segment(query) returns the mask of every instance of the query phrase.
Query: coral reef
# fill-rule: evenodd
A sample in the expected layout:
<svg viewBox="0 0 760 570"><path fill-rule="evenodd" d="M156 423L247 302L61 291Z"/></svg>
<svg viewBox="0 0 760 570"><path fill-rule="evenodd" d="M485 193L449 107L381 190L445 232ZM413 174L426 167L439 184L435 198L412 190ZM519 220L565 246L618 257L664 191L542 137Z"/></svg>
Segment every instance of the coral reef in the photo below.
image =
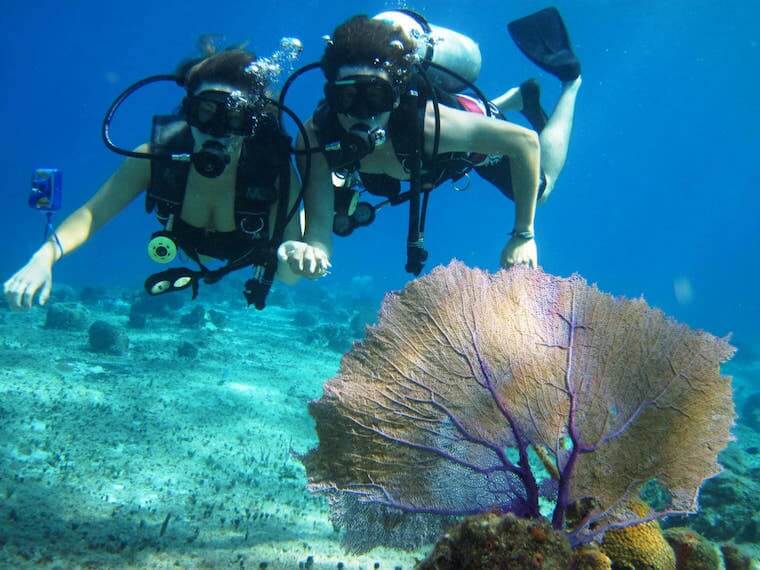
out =
<svg viewBox="0 0 760 570"><path fill-rule="evenodd" d="M79 298L79 292L73 287L67 284L59 282L55 284L52 291L49 303L57 303L76 302Z"/></svg>
<svg viewBox="0 0 760 570"><path fill-rule="evenodd" d="M147 320L147 315L135 309L135 305L131 305L130 310L128 324L128 328L141 329L146 328Z"/></svg>
<svg viewBox="0 0 760 570"><path fill-rule="evenodd" d="M657 521L651 521L623 528L610 530L606 533L600 548L613 562L613 568L643 570L676 570L676 560L673 550L666 540ZM634 500L629 503L631 510L641 518L645 518L651 513L651 509L642 501Z"/></svg>
<svg viewBox="0 0 760 570"><path fill-rule="evenodd" d="M197 329L203 327L206 321L206 309L201 305L196 305L191 311L180 318L180 325L186 328L193 328Z"/></svg>
<svg viewBox="0 0 760 570"><path fill-rule="evenodd" d="M742 406L739 417L739 421L756 431L760 432L760 391L752 394L747 398Z"/></svg>
<svg viewBox="0 0 760 570"><path fill-rule="evenodd" d="M723 558L725 570L752 570L752 562L750 558L742 553L734 544L725 544L721 546L721 551Z"/></svg>
<svg viewBox="0 0 760 570"><path fill-rule="evenodd" d="M199 352L198 347L194 344L188 341L184 341L180 343L177 349L177 356L188 360L196 358Z"/></svg>
<svg viewBox="0 0 760 570"><path fill-rule="evenodd" d="M146 317L165 318L169 318L175 315L177 311L184 305L184 300L182 296L177 294L153 296L148 295L145 293L140 293L132 303L130 309L130 315L145 315Z"/></svg>
<svg viewBox="0 0 760 570"><path fill-rule="evenodd" d="M50 305L47 311L45 324L45 328L76 331L85 329L90 318L87 310L80 305L71 303L58 303Z"/></svg>
<svg viewBox="0 0 760 570"><path fill-rule="evenodd" d="M576 276L565 280L522 267L491 274L453 262L385 297L378 325L369 328L365 339L343 357L338 375L326 384L323 398L309 404L321 443L303 457L312 491L328 494L334 522L345 528L344 543L349 549L365 549L377 544L409 547L415 544L396 542L415 535L402 529L405 523L427 536L448 517L497 511L538 518L542 501L552 503L552 527L565 530L573 546L601 538L606 530L642 523L666 515L696 511L698 490L704 480L720 472L716 456L727 444L734 414L730 382L718 368L734 352L726 341L676 323L639 300L625 300L605 295ZM643 517L626 506L651 479L667 491L668 505ZM566 509L582 497L594 497L596 508L571 529L566 526ZM555 481L535 456L535 448L543 448L559 476ZM345 524L376 509L376 527Z"/></svg>
<svg viewBox="0 0 760 570"><path fill-rule="evenodd" d="M125 332L105 321L99 319L91 325L88 332L89 342L90 349L95 352L117 354L123 354L128 350L129 344L129 340Z"/></svg>
<svg viewBox="0 0 760 570"><path fill-rule="evenodd" d="M760 542L760 500L760 468L751 468L745 465L741 453L736 450L731 454L726 456L725 462L732 469L706 482L700 494L700 512L688 517L679 516L667 521L665 526L688 526L713 541Z"/></svg>
<svg viewBox="0 0 760 570"><path fill-rule="evenodd" d="M532 520L519 518L511 514L504 516L486 514L469 517L449 530L437 544L429 556L417 566L417 570L475 570L505 568L513 570L565 570L570 567L572 552L568 541L564 534L553 529L548 521L539 519Z"/></svg>
<svg viewBox="0 0 760 570"><path fill-rule="evenodd" d="M211 323L218 328L223 328L228 325L229 320L228 316L224 312L213 309L208 310L208 318Z"/></svg>
<svg viewBox="0 0 760 570"><path fill-rule="evenodd" d="M574 551L572 561L570 566L570 570L612 570L612 563L609 557L602 552L598 547L588 544L579 547Z"/></svg>
<svg viewBox="0 0 760 570"><path fill-rule="evenodd" d="M720 557L717 550L708 540L689 528L672 528L665 531L665 537L675 553L678 570L721 570L721 565Z"/></svg>
<svg viewBox="0 0 760 570"><path fill-rule="evenodd" d="M340 353L344 352L351 347L352 340L346 327L339 324L331 323L327 323L317 327L314 332L314 339L322 342L330 349Z"/></svg>
<svg viewBox="0 0 760 570"><path fill-rule="evenodd" d="M110 296L107 289L103 287L83 287L79 294L79 301L85 305L95 306L111 300Z"/></svg>

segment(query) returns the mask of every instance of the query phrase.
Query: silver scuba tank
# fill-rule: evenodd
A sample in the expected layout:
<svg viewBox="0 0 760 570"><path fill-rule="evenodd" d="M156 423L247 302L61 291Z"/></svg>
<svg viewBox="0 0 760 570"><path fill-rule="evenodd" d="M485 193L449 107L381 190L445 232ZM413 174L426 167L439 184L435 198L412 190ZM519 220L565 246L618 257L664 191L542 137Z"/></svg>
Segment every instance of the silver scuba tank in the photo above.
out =
<svg viewBox="0 0 760 570"><path fill-rule="evenodd" d="M391 23L400 26L417 45L417 54L423 61L427 59L456 73L473 84L478 79L481 68L482 59L479 47L472 39L465 35L449 29L429 24L430 30L426 31L423 21L406 12L393 10L380 13L373 18ZM462 90L465 86L451 75L431 67L427 71L429 77L434 84L445 91L452 93ZM432 47L432 58L428 56L428 52Z"/></svg>

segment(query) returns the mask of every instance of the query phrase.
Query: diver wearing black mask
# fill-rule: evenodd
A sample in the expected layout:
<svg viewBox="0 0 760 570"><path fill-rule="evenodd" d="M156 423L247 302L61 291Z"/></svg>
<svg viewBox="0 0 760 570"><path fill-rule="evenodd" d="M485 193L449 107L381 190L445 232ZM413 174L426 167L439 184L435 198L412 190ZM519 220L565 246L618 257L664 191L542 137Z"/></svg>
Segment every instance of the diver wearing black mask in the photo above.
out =
<svg viewBox="0 0 760 570"><path fill-rule="evenodd" d="M267 66L242 50L229 50L182 66L175 75L150 77L131 86L114 101L103 122L103 139L110 149L126 156L150 159L150 181L146 194L146 211L155 212L164 229L153 234L148 246L149 257L159 263L171 263L182 252L199 265L200 269L173 268L152 275L146 280L145 290L152 295L192 288L195 298L199 282L214 283L231 271L254 266L254 278L246 282L245 298L260 309L278 266L278 247L288 240L288 279L293 279L291 257L305 255L311 246L301 243L296 214L300 200L299 185L291 176L290 139L268 106L279 106L266 95ZM185 88L186 94L176 115L154 115L149 152L136 152L117 147L110 141L109 130L114 113L128 96L149 83L170 80ZM212 210L227 210L229 201L218 194L227 195L226 185L234 188L233 227L228 214L199 213L183 206L191 194L185 190L193 185L193 195L205 194L200 205ZM212 270L204 265L206 257L228 260L224 267ZM209 184L191 177L192 169L207 180L217 178L227 171L223 181ZM302 129L300 122L288 108L280 107ZM313 271L326 271L324 264L318 265Z"/></svg>
<svg viewBox="0 0 760 570"><path fill-rule="evenodd" d="M343 151L347 156L360 158L372 152L386 141L386 128L375 123L377 117L390 112L398 105L399 91L391 82L382 77L357 74L348 76L326 83L324 90L326 99L332 111L339 115L350 116L352 124L344 126L345 132L340 141Z"/></svg>
<svg viewBox="0 0 760 570"><path fill-rule="evenodd" d="M201 175L211 178L219 177L230 162L232 151L239 149L235 137L245 138L253 136L259 117L263 110L260 98L247 98L238 92L229 92L218 89L208 89L186 96L182 102L182 115L193 130L193 138L198 142L202 141L200 149L192 154L191 161L195 168Z"/></svg>
<svg viewBox="0 0 760 570"><path fill-rule="evenodd" d="M267 97L266 86L273 76L267 60L260 60L244 49L230 49L182 64L176 73L143 78L123 91L108 109L102 125L102 137L108 149L128 157L94 195L56 227L52 236L3 287L12 307L31 306L36 296L43 305L52 291L52 265L85 242L142 193L147 212L154 212L163 228L148 241L148 254L154 262L170 264L173 260L184 261L181 254L198 263L198 267L169 266L145 280L145 291L152 295L190 289L195 297L200 283L214 283L233 270L252 270L243 292L248 304L264 309L266 296L275 276L290 284L300 275L311 277L323 275L329 265L326 255L303 240L297 215L303 188L291 174L291 142L270 106L288 115L305 137L305 129L293 112ZM132 150L114 145L110 136L110 124L122 103L137 90L159 81L172 83L185 91L181 107L173 114L154 116L149 139ZM205 266L209 257L224 262L219 268ZM298 48L298 41L289 41L290 46Z"/></svg>

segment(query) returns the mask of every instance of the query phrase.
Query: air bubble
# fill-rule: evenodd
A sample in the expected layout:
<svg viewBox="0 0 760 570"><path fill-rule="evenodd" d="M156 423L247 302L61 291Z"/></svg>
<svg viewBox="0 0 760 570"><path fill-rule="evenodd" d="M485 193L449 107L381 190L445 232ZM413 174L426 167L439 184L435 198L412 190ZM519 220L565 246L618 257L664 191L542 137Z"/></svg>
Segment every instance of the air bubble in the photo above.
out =
<svg viewBox="0 0 760 570"><path fill-rule="evenodd" d="M298 38L290 37L283 37L280 41L280 48L268 57L259 58L253 62L246 68L246 72L255 76L256 80L263 85L270 85L276 83L283 73L289 74L294 69L294 63L302 53L303 49L303 44Z"/></svg>

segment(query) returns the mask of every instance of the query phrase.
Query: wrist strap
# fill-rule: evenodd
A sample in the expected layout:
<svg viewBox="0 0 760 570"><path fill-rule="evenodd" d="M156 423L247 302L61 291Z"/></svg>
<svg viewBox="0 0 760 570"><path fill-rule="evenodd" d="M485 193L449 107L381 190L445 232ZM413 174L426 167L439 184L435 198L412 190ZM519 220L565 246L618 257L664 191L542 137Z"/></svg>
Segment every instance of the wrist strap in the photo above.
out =
<svg viewBox="0 0 760 570"><path fill-rule="evenodd" d="M47 241L53 245L54 250L53 257L53 261L55 262L61 259L64 255L64 250L56 232L52 231L50 236ZM56 257L55 252L56 248L59 252L61 257Z"/></svg>
<svg viewBox="0 0 760 570"><path fill-rule="evenodd" d="M531 240L534 239L534 233L531 231L521 231L519 232L515 230L514 230L509 234L513 237L517 237L521 239L527 240Z"/></svg>

